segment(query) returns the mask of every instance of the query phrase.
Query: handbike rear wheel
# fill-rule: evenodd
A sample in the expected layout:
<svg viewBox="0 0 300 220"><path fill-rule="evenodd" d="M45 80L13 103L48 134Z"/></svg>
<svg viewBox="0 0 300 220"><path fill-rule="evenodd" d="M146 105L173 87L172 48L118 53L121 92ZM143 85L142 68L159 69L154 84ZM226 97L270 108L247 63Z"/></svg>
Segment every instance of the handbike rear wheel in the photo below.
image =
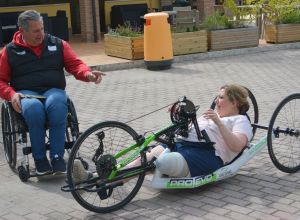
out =
<svg viewBox="0 0 300 220"><path fill-rule="evenodd" d="M74 161L79 159L88 165L88 171L93 176L99 177L99 168L93 160L98 151L100 153L98 161L106 156L113 160L112 156L134 144L138 138L138 134L130 127L123 123L111 121L96 124L81 134L75 143L70 154L67 170L67 177L70 188L84 186L85 183L79 184L75 182L74 175ZM78 203L88 210L99 213L105 213L114 211L121 208L132 200L139 190L142 185L145 175L144 172L125 180L122 185L119 185L110 192L104 191L94 192L90 192L83 190L72 191L72 194ZM146 156L143 152L135 156L136 159L140 156L142 165L145 165L146 161ZM127 158L129 155L124 155L117 159L117 163ZM97 190L97 186L92 186L90 190ZM107 194L105 199L101 193Z"/></svg>
<svg viewBox="0 0 300 220"><path fill-rule="evenodd" d="M276 108L272 116L269 124L267 141L268 139L268 151L271 159L274 165L280 170L287 173L294 173L300 170L300 110L300 93L295 93L297 94L292 94L283 99Z"/></svg>

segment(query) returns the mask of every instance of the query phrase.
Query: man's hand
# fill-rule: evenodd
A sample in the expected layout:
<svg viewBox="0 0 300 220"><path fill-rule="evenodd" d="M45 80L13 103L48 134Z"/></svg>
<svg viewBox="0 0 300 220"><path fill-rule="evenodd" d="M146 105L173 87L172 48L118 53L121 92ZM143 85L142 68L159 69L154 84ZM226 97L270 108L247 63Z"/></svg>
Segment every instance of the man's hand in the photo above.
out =
<svg viewBox="0 0 300 220"><path fill-rule="evenodd" d="M20 100L22 96L23 98L23 94L19 93L15 93L12 98L11 101L13 107L16 112L21 113L22 109L21 107L21 103Z"/></svg>
<svg viewBox="0 0 300 220"><path fill-rule="evenodd" d="M100 71L91 71L93 72L89 72L87 75L87 79L91 82L95 82L93 83L98 84L102 81L102 76L103 76L107 75L105 74Z"/></svg>

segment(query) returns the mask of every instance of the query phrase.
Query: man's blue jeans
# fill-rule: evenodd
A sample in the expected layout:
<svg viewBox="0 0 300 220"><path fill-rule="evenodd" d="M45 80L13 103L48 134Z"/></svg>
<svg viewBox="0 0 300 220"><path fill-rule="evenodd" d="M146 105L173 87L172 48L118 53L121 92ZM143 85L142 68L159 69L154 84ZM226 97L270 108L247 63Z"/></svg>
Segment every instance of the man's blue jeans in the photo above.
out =
<svg viewBox="0 0 300 220"><path fill-rule="evenodd" d="M45 141L46 129L45 125L46 119L49 129L50 151L50 159L57 155L63 158L64 154L65 134L66 121L67 109L67 96L65 91L61 89L52 88L43 93L39 93L27 90L18 91L18 93L29 95L41 95L47 98L43 100L32 98L25 98L21 99L22 110L22 114L25 119L27 126L28 126L32 149L32 153L35 160L40 159L46 157Z"/></svg>

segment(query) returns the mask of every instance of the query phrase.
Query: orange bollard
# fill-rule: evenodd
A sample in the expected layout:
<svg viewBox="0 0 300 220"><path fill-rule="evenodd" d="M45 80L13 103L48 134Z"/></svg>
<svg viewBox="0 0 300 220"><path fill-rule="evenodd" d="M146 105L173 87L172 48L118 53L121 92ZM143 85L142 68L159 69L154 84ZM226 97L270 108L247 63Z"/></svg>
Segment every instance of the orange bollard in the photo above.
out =
<svg viewBox="0 0 300 220"><path fill-rule="evenodd" d="M161 12L156 13L149 13L144 16L144 59L146 67L150 70L159 70L166 69L170 68L173 61L173 51L172 44L171 29L168 20L169 14Z"/></svg>

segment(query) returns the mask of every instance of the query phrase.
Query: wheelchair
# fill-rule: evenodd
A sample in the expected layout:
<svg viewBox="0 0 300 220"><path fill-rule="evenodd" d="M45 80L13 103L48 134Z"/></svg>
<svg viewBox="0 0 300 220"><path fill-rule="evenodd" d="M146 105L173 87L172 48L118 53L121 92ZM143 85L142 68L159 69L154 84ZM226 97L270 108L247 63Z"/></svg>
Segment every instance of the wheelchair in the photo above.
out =
<svg viewBox="0 0 300 220"><path fill-rule="evenodd" d="M29 133L28 128L22 115L14 110L12 106L11 102L6 101L2 104L1 111L2 133L5 156L7 162L9 166L13 171L17 171L19 177L22 182L26 182L31 177L36 177L42 175L37 175L34 171L30 170L29 161L29 156L32 152L30 144L28 140L29 138ZM67 100L68 113L67 111L67 122L65 132L65 150L70 151L70 150L79 136L79 125L77 116L75 108L72 101L69 97ZM17 151L21 150L23 154L23 158L20 164L16 169L17 163L17 158L18 156ZM46 141L45 143L47 151L50 149L50 141L46 131ZM46 123L46 130L48 130L47 121Z"/></svg>

